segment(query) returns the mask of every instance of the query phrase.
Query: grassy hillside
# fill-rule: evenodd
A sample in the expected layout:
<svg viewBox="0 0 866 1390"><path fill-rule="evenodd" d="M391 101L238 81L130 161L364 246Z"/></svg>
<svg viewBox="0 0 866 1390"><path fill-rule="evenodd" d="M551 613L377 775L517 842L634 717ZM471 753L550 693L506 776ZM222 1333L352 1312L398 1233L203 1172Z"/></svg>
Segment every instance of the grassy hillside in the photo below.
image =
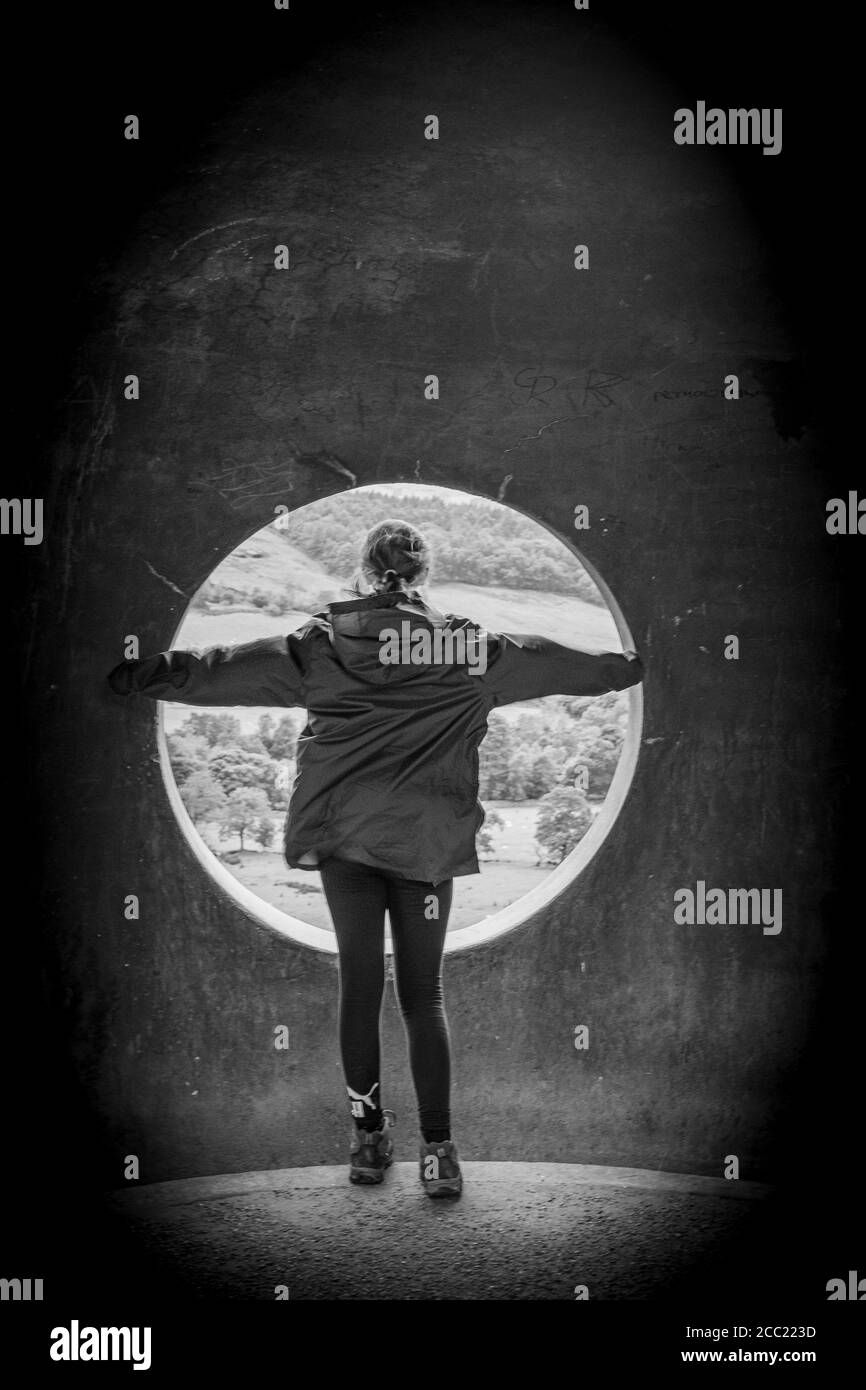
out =
<svg viewBox="0 0 866 1390"><path fill-rule="evenodd" d="M176 638L176 647L199 649L217 645L237 645L262 637L291 632L328 601L349 599L346 578L333 575L271 526L245 542L215 569L209 581L197 594ZM540 591L450 583L422 590L435 607L473 619L494 631L531 632L592 651L622 649L610 610L574 596ZM253 603L251 596L257 590L259 597L290 602L292 606L282 613L270 613ZM173 730L186 715L187 706L165 706L166 728ZM255 726L262 710L237 710L245 732Z"/></svg>
<svg viewBox="0 0 866 1390"><path fill-rule="evenodd" d="M622 650L610 610L588 604L577 598L538 591L524 591L501 588L483 589L468 585L453 584L421 590L435 607L473 619L494 631L531 632L589 650ZM293 609L277 616L249 606L226 611L194 609L190 611L180 630L176 646L194 647L239 643L274 634L290 632L305 622L311 612L323 603ZM324 586L322 593L337 601L348 599L338 580Z"/></svg>
<svg viewBox="0 0 866 1390"><path fill-rule="evenodd" d="M195 609L206 607L208 592L220 586L237 590L241 604L247 601L253 590L258 589L275 596L288 594L299 610L307 610L321 605L323 595L330 597L345 581L337 580L316 560L290 541L284 532L271 525L253 535L218 565L192 602Z"/></svg>

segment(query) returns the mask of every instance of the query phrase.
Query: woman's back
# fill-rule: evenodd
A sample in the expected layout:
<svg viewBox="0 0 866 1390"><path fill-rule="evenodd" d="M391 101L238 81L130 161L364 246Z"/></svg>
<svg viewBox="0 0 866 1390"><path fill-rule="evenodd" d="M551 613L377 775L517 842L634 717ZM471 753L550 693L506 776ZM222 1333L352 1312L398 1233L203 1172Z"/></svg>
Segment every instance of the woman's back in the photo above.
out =
<svg viewBox="0 0 866 1390"><path fill-rule="evenodd" d="M424 539L407 523L391 518L374 528L363 545L361 570L375 591L345 602L334 602L295 632L230 648L214 648L204 653L173 651L121 665L110 677L116 691L203 705L302 706L309 719L299 742L297 771L286 822L284 849L289 866L313 869L335 855L408 879L436 882L480 871L474 841L485 815L478 799L478 751L492 707L552 694L593 695L630 686L643 679L641 661L612 653L590 654L535 635L487 633L464 618L436 613L413 586L427 578L430 557Z"/></svg>
<svg viewBox="0 0 866 1390"><path fill-rule="evenodd" d="M413 878L433 881L479 871L474 838L485 814L478 801L478 750L496 694L480 679L487 636L463 618L441 617L420 600L396 592L332 605L294 636L303 643L305 701L309 719L298 745L298 770L286 827L285 854L290 866L310 867L339 848L348 857Z"/></svg>

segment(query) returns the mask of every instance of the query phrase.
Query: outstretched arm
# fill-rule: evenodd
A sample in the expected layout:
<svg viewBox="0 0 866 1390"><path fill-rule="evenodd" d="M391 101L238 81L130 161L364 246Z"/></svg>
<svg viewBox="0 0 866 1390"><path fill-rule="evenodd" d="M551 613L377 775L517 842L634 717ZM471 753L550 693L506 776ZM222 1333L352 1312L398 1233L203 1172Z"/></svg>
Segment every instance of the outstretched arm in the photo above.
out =
<svg viewBox="0 0 866 1390"><path fill-rule="evenodd" d="M566 647L549 639L533 634L488 634L488 664L486 672L480 678L491 693L494 705L501 705L553 694L592 696L627 688L643 681L644 667L636 652L620 654L606 652L594 654Z"/></svg>
<svg viewBox="0 0 866 1390"><path fill-rule="evenodd" d="M214 647L202 652L173 650L136 660L122 662L107 676L111 688L120 695L141 694L151 698L205 706L292 706L305 704L303 655L300 641L295 634L263 639L233 647Z"/></svg>

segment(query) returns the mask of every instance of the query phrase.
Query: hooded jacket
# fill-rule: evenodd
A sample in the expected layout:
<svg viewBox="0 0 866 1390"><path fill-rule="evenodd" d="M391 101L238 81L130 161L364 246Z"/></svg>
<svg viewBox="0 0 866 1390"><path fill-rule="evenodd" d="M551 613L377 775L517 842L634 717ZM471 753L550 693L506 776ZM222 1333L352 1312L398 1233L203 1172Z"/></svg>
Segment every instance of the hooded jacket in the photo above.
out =
<svg viewBox="0 0 866 1390"><path fill-rule="evenodd" d="M479 872L475 838L485 816L478 799L479 746L486 733L489 711L498 706L553 694L590 696L629 687L643 680L641 659L612 653L589 654L534 635L490 633L460 616L440 614L417 595L400 592L332 603L292 634L202 652L174 650L118 665L108 677L113 691L202 706L302 706L308 721L299 739L296 775L286 819L283 853L290 867L310 868L334 854L407 878L432 883Z"/></svg>

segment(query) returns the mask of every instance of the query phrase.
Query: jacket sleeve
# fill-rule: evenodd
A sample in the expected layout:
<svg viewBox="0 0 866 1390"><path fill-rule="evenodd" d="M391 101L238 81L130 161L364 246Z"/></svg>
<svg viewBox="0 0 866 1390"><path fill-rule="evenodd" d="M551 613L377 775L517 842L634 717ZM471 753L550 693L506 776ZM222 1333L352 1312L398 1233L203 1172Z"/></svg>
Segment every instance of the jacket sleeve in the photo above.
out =
<svg viewBox="0 0 866 1390"><path fill-rule="evenodd" d="M107 676L111 688L120 695L140 694L156 699L206 706L305 706L304 678L305 664L302 643L296 633L285 636L262 639L232 647L213 647L202 652L173 650L136 660L123 661Z"/></svg>
<svg viewBox="0 0 866 1390"><path fill-rule="evenodd" d="M594 654L566 647L549 639L529 634L492 634L488 635L488 665L485 673L480 677L496 706L554 694L592 696L627 688L643 681L644 669L640 657L633 652L630 656L606 652Z"/></svg>

